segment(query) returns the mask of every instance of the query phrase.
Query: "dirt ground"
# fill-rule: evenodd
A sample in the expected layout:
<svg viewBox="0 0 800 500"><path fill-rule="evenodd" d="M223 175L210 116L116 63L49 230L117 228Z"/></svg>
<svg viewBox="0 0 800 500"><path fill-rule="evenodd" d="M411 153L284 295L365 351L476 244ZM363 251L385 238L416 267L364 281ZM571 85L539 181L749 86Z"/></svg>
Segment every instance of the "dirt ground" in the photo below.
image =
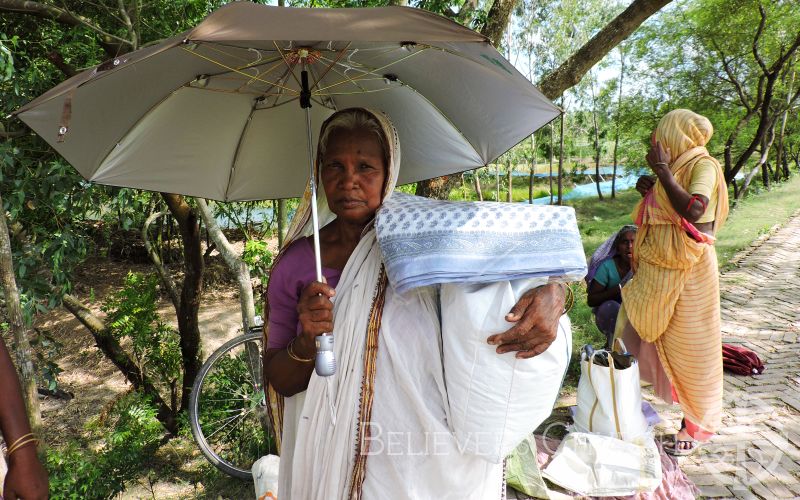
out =
<svg viewBox="0 0 800 500"><path fill-rule="evenodd" d="M66 309L59 308L38 318L34 327L48 332L63 345L56 362L63 371L59 376L59 389L73 394L74 398L67 400L54 397L42 397L41 402L44 425L43 436L49 447L59 447L73 438L90 435L85 427L131 387L122 375L94 344L93 338L85 327ZM175 438L161 448L153 459L151 471L132 481L122 498L241 498L252 495L252 485L223 475L208 465L189 437ZM204 359L228 339L241 332L241 315L237 290L233 281L222 279L205 287L199 316ZM97 315L103 317L100 307L108 295L121 287L128 271L150 273L155 270L151 265L97 258L89 261L73 276L74 294ZM168 299L162 298L158 310L166 322L175 324L175 311ZM224 269L211 266L211 272L224 274Z"/></svg>

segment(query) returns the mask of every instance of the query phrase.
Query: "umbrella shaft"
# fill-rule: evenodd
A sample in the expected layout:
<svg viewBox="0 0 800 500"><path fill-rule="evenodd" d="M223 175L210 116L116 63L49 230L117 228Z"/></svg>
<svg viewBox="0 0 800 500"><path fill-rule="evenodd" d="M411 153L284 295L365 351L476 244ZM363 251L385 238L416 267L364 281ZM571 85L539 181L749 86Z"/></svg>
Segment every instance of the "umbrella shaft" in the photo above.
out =
<svg viewBox="0 0 800 500"><path fill-rule="evenodd" d="M317 202L317 184L314 169L311 126L310 108L305 108L305 112L307 124L307 133L308 149L310 164L310 184L312 201L311 205L313 236L315 260L315 265L317 281L322 282L321 251L320 249L319 224Z"/></svg>

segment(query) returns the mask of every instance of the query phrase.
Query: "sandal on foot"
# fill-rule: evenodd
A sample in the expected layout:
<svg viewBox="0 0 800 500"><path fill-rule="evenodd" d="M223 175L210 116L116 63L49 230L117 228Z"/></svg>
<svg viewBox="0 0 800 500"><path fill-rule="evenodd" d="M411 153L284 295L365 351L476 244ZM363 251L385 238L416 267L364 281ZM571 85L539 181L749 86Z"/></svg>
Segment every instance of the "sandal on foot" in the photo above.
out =
<svg viewBox="0 0 800 500"><path fill-rule="evenodd" d="M694 453L699 448L701 444L699 441L693 439L679 440L676 433L673 443L664 443L664 448L665 452L673 456L688 456Z"/></svg>

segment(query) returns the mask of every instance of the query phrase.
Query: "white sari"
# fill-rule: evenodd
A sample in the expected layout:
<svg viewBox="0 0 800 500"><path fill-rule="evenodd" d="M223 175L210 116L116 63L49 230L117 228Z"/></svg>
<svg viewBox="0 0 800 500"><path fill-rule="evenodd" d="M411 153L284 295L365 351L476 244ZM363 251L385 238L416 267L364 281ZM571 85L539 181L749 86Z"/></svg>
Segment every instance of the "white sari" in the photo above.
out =
<svg viewBox="0 0 800 500"><path fill-rule="evenodd" d="M440 321L436 288L426 286L398 296L387 283L374 228L366 231L347 263L337 286L334 301L334 343L338 369L334 377L324 378L312 374L307 391L284 399L270 391L271 414L277 430L283 428L279 440L280 451L279 496L283 500L362 498L373 499L443 498L480 499L504 498L503 464L493 464L477 456L461 453L448 424L448 406L442 366ZM396 181L399 162L399 148L396 133L387 119L380 113L373 113L382 125L389 144L389 165L384 200L391 195ZM310 234L310 197L307 191L290 229L285 248L294 240ZM318 203L321 225L329 223L333 218L323 193Z"/></svg>

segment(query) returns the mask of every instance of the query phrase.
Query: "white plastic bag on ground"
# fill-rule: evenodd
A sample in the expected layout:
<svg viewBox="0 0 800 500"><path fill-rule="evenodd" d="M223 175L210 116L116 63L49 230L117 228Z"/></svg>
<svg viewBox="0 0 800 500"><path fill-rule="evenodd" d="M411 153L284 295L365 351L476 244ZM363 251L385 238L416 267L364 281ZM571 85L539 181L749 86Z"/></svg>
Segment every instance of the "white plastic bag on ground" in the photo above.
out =
<svg viewBox="0 0 800 500"><path fill-rule="evenodd" d="M256 500L278 500L278 487L279 457L275 455L265 455L255 462L251 469L255 485Z"/></svg>
<svg viewBox="0 0 800 500"><path fill-rule="evenodd" d="M566 436L557 450L551 461L542 473L544 477L564 488L586 496L625 496L656 490L662 481L661 459L657 446L652 439L640 445L601 435L573 432Z"/></svg>
<svg viewBox="0 0 800 500"><path fill-rule="evenodd" d="M505 316L525 291L546 283L547 279L526 279L486 284L442 284L441 293L443 353L444 372L450 410L450 425L461 451L483 457L493 463L499 463L549 416L556 401L571 354L571 332L569 320L565 315L561 318L556 339L544 353L529 359L517 359L514 352L497 355L495 346L487 344L487 338L493 334L502 333L514 325L505 320Z"/></svg>
<svg viewBox="0 0 800 500"><path fill-rule="evenodd" d="M574 418L574 429L579 432L600 434L640 444L651 439L650 427L642 410L642 401L638 361L634 359L630 366L623 369L599 365L586 358L586 352L581 352L581 372L577 392L577 406ZM622 352L626 349L620 340L616 340L623 347L617 351ZM595 351L595 356L602 351Z"/></svg>

